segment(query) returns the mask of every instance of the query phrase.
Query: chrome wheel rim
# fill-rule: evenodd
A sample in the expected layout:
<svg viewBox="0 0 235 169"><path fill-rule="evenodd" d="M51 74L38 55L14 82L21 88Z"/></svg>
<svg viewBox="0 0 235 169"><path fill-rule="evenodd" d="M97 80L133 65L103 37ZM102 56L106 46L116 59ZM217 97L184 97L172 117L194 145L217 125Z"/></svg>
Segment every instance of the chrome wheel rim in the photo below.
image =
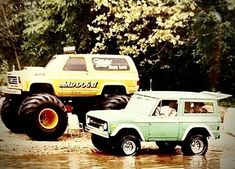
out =
<svg viewBox="0 0 235 169"><path fill-rule="evenodd" d="M135 153L137 147L134 141L130 140L128 140L124 142L122 146L123 152L127 155L131 155Z"/></svg>
<svg viewBox="0 0 235 169"><path fill-rule="evenodd" d="M204 147L204 144L202 140L196 138L196 139L193 140L190 146L191 146L191 148L194 153L195 154L199 154L203 151Z"/></svg>

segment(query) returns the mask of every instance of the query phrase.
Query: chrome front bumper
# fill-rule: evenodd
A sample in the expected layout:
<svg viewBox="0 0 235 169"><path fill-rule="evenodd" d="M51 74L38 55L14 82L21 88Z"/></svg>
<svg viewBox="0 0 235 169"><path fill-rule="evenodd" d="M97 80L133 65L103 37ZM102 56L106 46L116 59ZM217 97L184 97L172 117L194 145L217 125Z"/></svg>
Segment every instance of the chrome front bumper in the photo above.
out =
<svg viewBox="0 0 235 169"><path fill-rule="evenodd" d="M107 138L109 138L109 136L108 132L104 131L100 129L95 128L88 126L86 126L85 129L85 131L89 132L93 134L94 134Z"/></svg>

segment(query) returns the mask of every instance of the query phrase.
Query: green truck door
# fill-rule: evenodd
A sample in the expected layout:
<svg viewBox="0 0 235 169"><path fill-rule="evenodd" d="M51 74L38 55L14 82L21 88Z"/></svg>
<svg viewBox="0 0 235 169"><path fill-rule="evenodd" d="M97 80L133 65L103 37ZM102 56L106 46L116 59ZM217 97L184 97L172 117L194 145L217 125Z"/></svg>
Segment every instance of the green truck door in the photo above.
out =
<svg viewBox="0 0 235 169"><path fill-rule="evenodd" d="M169 141L173 141L177 140L178 136L179 126L179 122L178 117L168 117L152 116L151 118L150 116L149 127L149 141L153 140L154 141L162 141L160 140Z"/></svg>

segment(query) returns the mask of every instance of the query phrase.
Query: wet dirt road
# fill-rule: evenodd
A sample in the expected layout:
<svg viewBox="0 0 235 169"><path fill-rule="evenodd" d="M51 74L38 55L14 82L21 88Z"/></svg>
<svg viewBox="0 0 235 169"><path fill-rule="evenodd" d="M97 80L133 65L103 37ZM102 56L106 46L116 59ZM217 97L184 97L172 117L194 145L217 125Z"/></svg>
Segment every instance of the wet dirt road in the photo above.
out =
<svg viewBox="0 0 235 169"><path fill-rule="evenodd" d="M0 141L0 168L9 169L13 169L32 168L36 169L45 168L59 168L78 169L82 168L101 169L119 168L120 169L124 168L128 169L141 168L202 168L216 169L219 168L226 169L235 168L235 136L229 133L223 133L221 140L209 140L209 150L205 156L184 156L181 151L180 147L176 147L176 151L174 153L168 154L164 152L160 152L155 144L156 143L143 143L140 153L136 156L123 157L101 152L95 149L90 142L89 136L87 135L81 138L68 138L63 135L63 139L67 138L67 140L62 140L51 142L43 142L33 141L22 135L18 135L7 133L11 135L11 139L15 135L15 137L20 137L16 141L18 142ZM7 145L14 148L6 148ZM1 146L5 143L5 147Z"/></svg>
<svg viewBox="0 0 235 169"><path fill-rule="evenodd" d="M89 154L71 152L71 153L60 154L42 155L26 155L20 156L8 155L1 157L0 164L1 168L7 169L14 168L32 168L36 169L43 168L59 168L78 169L82 168L101 169L120 168L118 169L126 168L124 169L145 168L145 169L152 168L196 168L200 169L205 168L214 169L221 168L226 169L235 168L235 153L227 149L223 150L209 150L206 156L183 156L180 152L173 154L163 154L151 149L152 150L145 150L141 151L139 155L135 156L124 157L118 156L114 156L110 154L105 154L100 152L88 153Z"/></svg>

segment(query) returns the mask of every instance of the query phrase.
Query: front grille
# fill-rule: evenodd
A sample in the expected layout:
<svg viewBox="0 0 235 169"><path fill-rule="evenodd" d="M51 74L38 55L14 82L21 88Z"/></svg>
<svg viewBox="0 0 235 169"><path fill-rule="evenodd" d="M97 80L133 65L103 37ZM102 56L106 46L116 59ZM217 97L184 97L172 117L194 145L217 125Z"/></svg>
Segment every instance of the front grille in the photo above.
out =
<svg viewBox="0 0 235 169"><path fill-rule="evenodd" d="M105 121L92 117L88 116L89 119L90 117L89 123L88 121L88 125L92 126L96 128L99 128L105 124Z"/></svg>
<svg viewBox="0 0 235 169"><path fill-rule="evenodd" d="M16 76L8 76L8 83L11 84L18 84L18 81Z"/></svg>

